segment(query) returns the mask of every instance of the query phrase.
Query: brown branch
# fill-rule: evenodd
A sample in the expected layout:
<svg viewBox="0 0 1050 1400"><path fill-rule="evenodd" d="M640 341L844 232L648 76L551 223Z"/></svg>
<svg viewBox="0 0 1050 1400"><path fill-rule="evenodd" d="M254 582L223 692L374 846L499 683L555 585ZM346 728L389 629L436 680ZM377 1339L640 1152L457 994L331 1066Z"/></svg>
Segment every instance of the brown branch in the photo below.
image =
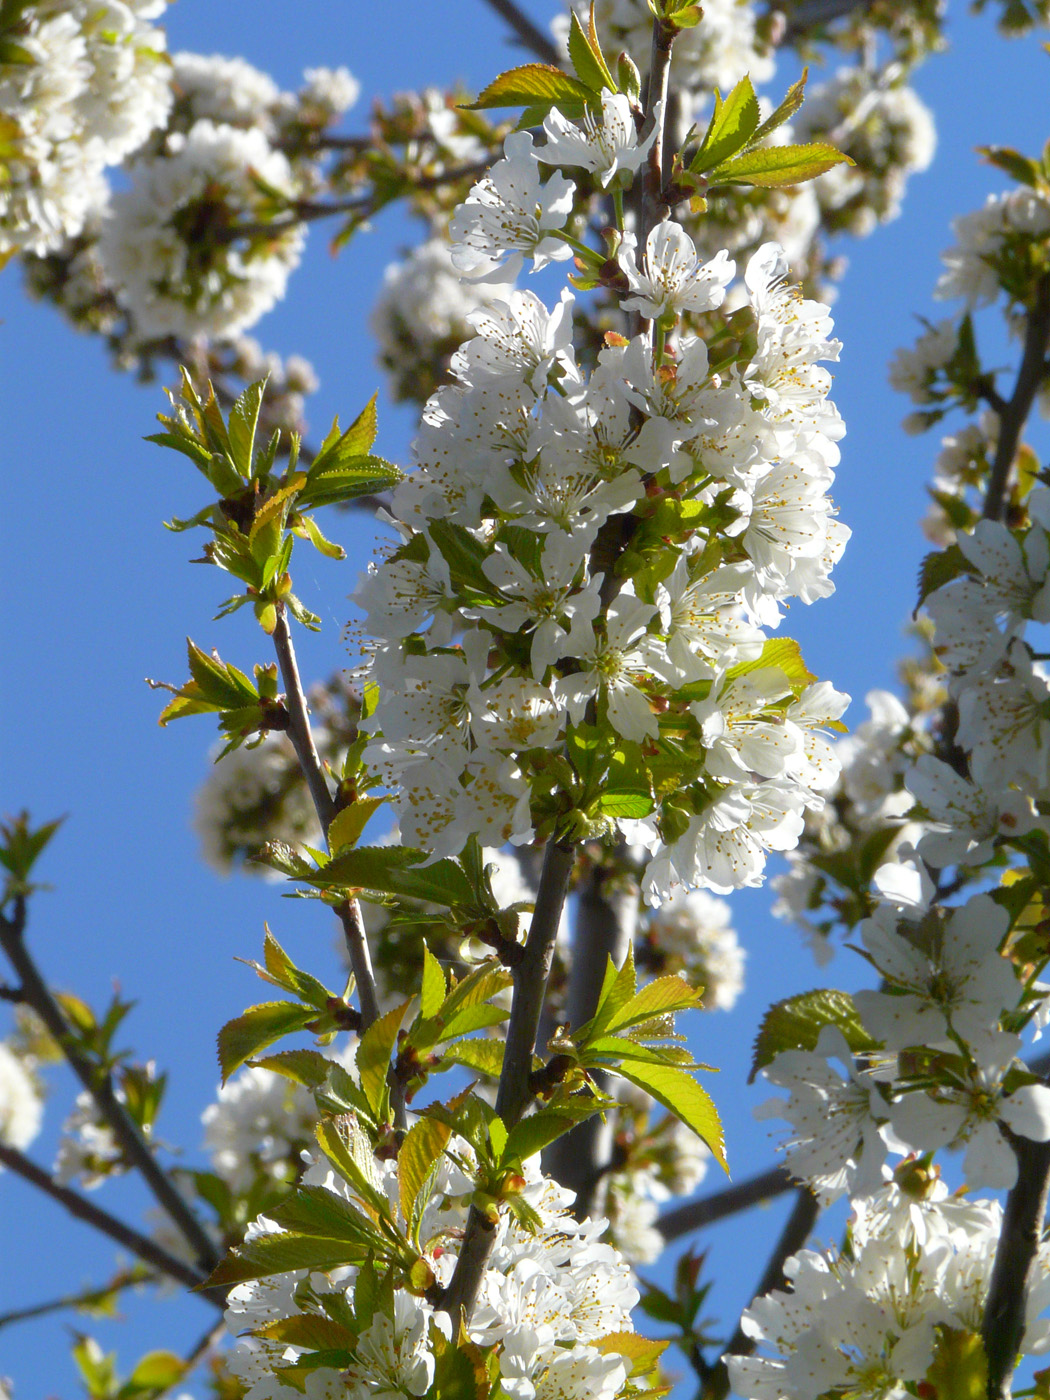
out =
<svg viewBox="0 0 1050 1400"><path fill-rule="evenodd" d="M130 1227L77 1192L54 1181L50 1175L18 1150L0 1143L0 1164L4 1165L64 1207L71 1215L98 1230L154 1268L190 1289L197 1290L204 1280L204 1276L188 1264L171 1254L153 1240ZM202 1292L198 1296L220 1309L225 1306L223 1294L214 1291Z"/></svg>
<svg viewBox="0 0 1050 1400"><path fill-rule="evenodd" d="M554 66L561 66L561 56L550 38L511 0L485 0L489 7L505 21L514 32L521 44L532 51L541 61Z"/></svg>
<svg viewBox="0 0 1050 1400"><path fill-rule="evenodd" d="M784 1265L787 1259L803 1247L813 1228L819 1213L819 1207L815 1198L807 1188L799 1189L797 1198L779 1239L771 1254L755 1293L756 1298L764 1296L774 1290L785 1286ZM749 1355L755 1348L756 1342L744 1332L739 1323L718 1361L709 1373L701 1390L702 1400L724 1400L731 1389L726 1361L728 1357Z"/></svg>
<svg viewBox="0 0 1050 1400"><path fill-rule="evenodd" d="M116 1095L111 1076L98 1062L81 1050L61 1008L45 983L24 942L26 909L24 897L15 899L14 919L0 914L0 944L18 977L25 1002L37 1013L86 1090L90 1093L101 1116L112 1131L127 1164L140 1172L155 1199L193 1250L202 1271L209 1273L218 1261L216 1250L192 1208L157 1161L141 1130Z"/></svg>
<svg viewBox="0 0 1050 1400"><path fill-rule="evenodd" d="M989 477L982 514L985 519L1000 520L1004 511L1009 472L1015 458L1020 439L1037 394L1047 374L1047 354L1050 347L1050 274L1044 274L1037 283L1034 303L1028 317L1021 363L1012 396L999 413L998 439Z"/></svg>
<svg viewBox="0 0 1050 1400"><path fill-rule="evenodd" d="M667 1243L746 1209L776 1198L798 1185L790 1179L782 1167L775 1167L748 1180L698 1200L692 1201L663 1213L655 1223Z"/></svg>
<svg viewBox="0 0 1050 1400"><path fill-rule="evenodd" d="M866 12L873 7L874 0L799 0L799 3L788 6L777 4L774 8L788 10L787 22L780 41L782 45L796 44L800 39L812 37L812 31L854 14Z"/></svg>
<svg viewBox="0 0 1050 1400"><path fill-rule="evenodd" d="M628 876L612 895L606 891L610 872L596 865L577 901L566 1012L570 1027L580 1027L593 1016L609 957L620 968L634 940L638 917L638 890ZM594 1115L554 1142L543 1165L564 1186L576 1193L574 1212L580 1220L590 1213L596 1189L611 1162L613 1150L612 1123ZM610 858L618 863L616 874L627 875L624 868L625 846L622 842ZM609 1082L604 1072L596 1071L594 1077L600 1089Z"/></svg>
<svg viewBox="0 0 1050 1400"><path fill-rule="evenodd" d="M285 700L290 722L288 732L327 844L329 826L336 813L336 804L314 741L307 703L299 672L286 610L279 604L273 641L285 689ZM379 1016L378 992L358 902L351 898L338 910L348 954L355 979L362 1020L362 1031L367 1029ZM396 1111L403 1117L403 1089L397 1080L391 1085Z"/></svg>
<svg viewBox="0 0 1050 1400"><path fill-rule="evenodd" d="M1050 1182L1050 1143L1033 1141L1011 1134L1011 1143L1018 1162L1018 1180L1008 1194L983 1317L982 1334L988 1362L988 1400L1010 1400L1012 1376L1018 1362L1026 1321L1026 1302L1044 1226Z"/></svg>
<svg viewBox="0 0 1050 1400"><path fill-rule="evenodd" d="M569 879L575 858L575 845L552 838L547 843L538 891L522 960L513 971L513 997L495 1109L508 1129L517 1123L530 1099L529 1081L537 1035L552 958ZM462 1313L469 1322L495 1237L495 1227L474 1207L470 1207L464 1239L453 1275L439 1305L455 1319Z"/></svg>
<svg viewBox="0 0 1050 1400"><path fill-rule="evenodd" d="M127 1288L157 1282L158 1275L153 1271L137 1266L133 1269L121 1271L109 1283L0 1314L0 1328L46 1316L69 1309L86 1308L102 1305L115 1294Z"/></svg>

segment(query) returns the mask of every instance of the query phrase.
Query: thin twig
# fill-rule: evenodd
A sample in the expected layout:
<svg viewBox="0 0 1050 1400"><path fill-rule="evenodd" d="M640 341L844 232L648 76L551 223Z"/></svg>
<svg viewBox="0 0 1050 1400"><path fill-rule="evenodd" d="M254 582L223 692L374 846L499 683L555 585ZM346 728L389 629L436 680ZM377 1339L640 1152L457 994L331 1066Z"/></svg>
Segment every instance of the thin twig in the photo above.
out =
<svg viewBox="0 0 1050 1400"><path fill-rule="evenodd" d="M1047 354L1050 347L1050 274L1045 274L1037 283L1034 304L1028 317L1021 363L1012 396L999 413L998 439L989 477L982 514L985 519L998 520L1003 516L1009 472L1015 458L1020 439L1037 394L1047 375Z"/></svg>
<svg viewBox="0 0 1050 1400"><path fill-rule="evenodd" d="M819 1204L807 1188L799 1190L797 1198L779 1239L771 1254L755 1293L757 1299L785 1285L784 1265L787 1259L802 1248L813 1228L819 1213ZM704 1400L724 1400L729 1393L730 1387L726 1357L747 1355L754 1350L756 1342L743 1331L743 1325L739 1324L716 1364L711 1370L701 1392Z"/></svg>
<svg viewBox="0 0 1050 1400"><path fill-rule="evenodd" d="M69 1214L92 1226L154 1268L190 1289L198 1289L205 1278L190 1265L171 1254L153 1240L130 1227L77 1192L54 1181L48 1173L18 1150L0 1143L0 1164L7 1167L64 1207ZM217 1307L224 1308L224 1300L221 1293L201 1291L198 1296Z"/></svg>
<svg viewBox="0 0 1050 1400"><path fill-rule="evenodd" d="M219 1260L216 1250L192 1208L157 1161L141 1130L117 1097L110 1074L96 1061L79 1048L63 1012L44 981L24 942L26 910L24 897L15 899L14 919L0 913L0 943L18 977L25 1002L38 1014L86 1090L90 1093L101 1116L110 1128L128 1165L138 1170L155 1198L192 1249L202 1270L207 1274Z"/></svg>
<svg viewBox="0 0 1050 1400"><path fill-rule="evenodd" d="M782 1167L775 1167L748 1180L698 1200L690 1202L663 1213L656 1222L656 1227L668 1242L747 1209L773 1199L794 1188L797 1184L790 1179Z"/></svg>
<svg viewBox="0 0 1050 1400"><path fill-rule="evenodd" d="M530 1098L529 1082L537 1034L555 944L570 874L575 860L575 846L552 838L547 845L533 914L522 960L513 970L514 988L503 1062L495 1108L508 1129L518 1122ZM462 1248L451 1280L439 1305L455 1319L462 1313L469 1322L495 1237L495 1228L473 1205L468 1215Z"/></svg>
<svg viewBox="0 0 1050 1400"><path fill-rule="evenodd" d="M543 62L556 66L561 65L561 56L553 43L512 0L485 0L489 7L499 15L512 29L523 46L529 49Z"/></svg>
<svg viewBox="0 0 1050 1400"><path fill-rule="evenodd" d="M99 1286L0 1314L0 1328L46 1316L69 1309L99 1307L115 1294L127 1288L156 1282L158 1277L154 1271L137 1266L133 1269L121 1271L108 1284Z"/></svg>
<svg viewBox="0 0 1050 1400"><path fill-rule="evenodd" d="M988 1400L1010 1400L1012 1376L1018 1362L1026 1321L1026 1302L1044 1226L1050 1182L1050 1144L1011 1135L1018 1166L1017 1182L1008 1194L983 1317L982 1332L988 1363Z"/></svg>
<svg viewBox="0 0 1050 1400"><path fill-rule="evenodd" d="M336 804L315 744L306 699L299 672L286 610L279 605L273 639L285 690L285 702L289 716L288 736L294 749L327 844L329 826L336 813ZM348 954L356 983L363 1030L367 1029L379 1016L378 992L358 902L351 898L338 910ZM403 1100L403 1090L391 1083L396 1109Z"/></svg>
<svg viewBox="0 0 1050 1400"><path fill-rule="evenodd" d="M621 968L634 939L638 920L638 890L627 873L625 844L621 843L609 858L619 866L621 885L612 893L608 892L609 870L599 865L592 871L577 900L566 1011L570 1027L580 1027L594 1015L608 959ZM558 1182L576 1193L574 1212L580 1220L590 1213L596 1189L611 1162L613 1150L612 1122L594 1114L553 1143L543 1165ZM604 1088L608 1076L601 1071L593 1072L598 1088Z"/></svg>

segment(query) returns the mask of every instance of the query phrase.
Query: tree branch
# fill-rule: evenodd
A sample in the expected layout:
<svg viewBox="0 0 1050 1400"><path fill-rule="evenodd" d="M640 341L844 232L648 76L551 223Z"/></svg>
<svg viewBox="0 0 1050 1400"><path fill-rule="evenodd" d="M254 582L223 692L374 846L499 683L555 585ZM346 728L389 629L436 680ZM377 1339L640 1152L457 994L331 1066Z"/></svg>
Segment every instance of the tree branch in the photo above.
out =
<svg viewBox="0 0 1050 1400"><path fill-rule="evenodd" d="M1017 1364L1025 1327L1027 1295L1044 1226L1050 1180L1050 1143L1041 1143L1011 1134L1011 1143L1018 1162L1018 1180L1008 1194L983 1317L982 1332L988 1363L988 1400L1010 1400L1012 1376Z"/></svg>
<svg viewBox="0 0 1050 1400"><path fill-rule="evenodd" d="M13 1324L28 1321L69 1309L86 1308L102 1305L115 1294L127 1288L157 1282L158 1275L150 1270L137 1266L133 1269L121 1271L108 1284L99 1286L0 1314L0 1329Z"/></svg>
<svg viewBox="0 0 1050 1400"><path fill-rule="evenodd" d="M1036 396L1047 374L1047 353L1050 348L1050 274L1044 274L1037 283L1034 304L1029 314L1021 362L1012 396L999 413L998 439L989 477L982 514L985 519L1000 520L1004 511L1009 472L1015 458L1020 439Z"/></svg>
<svg viewBox="0 0 1050 1400"><path fill-rule="evenodd" d="M286 610L282 605L277 608L277 624L272 636L285 690L285 702L289 716L288 736L293 746L327 844L329 826L336 813L336 806L313 736L306 699L299 672ZM351 898L338 910L348 954L356 983L363 1030L367 1029L379 1016L378 992L358 902ZM394 1096L395 1109L400 1104L403 1115L403 1088L398 1088Z"/></svg>
<svg viewBox="0 0 1050 1400"><path fill-rule="evenodd" d="M511 0L485 0L489 7L505 21L514 32L522 45L530 50L543 62L556 66L561 66L561 56L550 38Z"/></svg>
<svg viewBox="0 0 1050 1400"><path fill-rule="evenodd" d="M656 1227L668 1242L783 1194L797 1186L788 1176L783 1167L775 1167L748 1180L698 1200L689 1202L663 1213L656 1222Z"/></svg>
<svg viewBox="0 0 1050 1400"><path fill-rule="evenodd" d="M536 1039L552 958L569 879L575 859L575 845L552 838L547 843L538 891L522 960L513 970L514 988L502 1068L495 1107L508 1130L516 1124L530 1099L529 1082ZM469 1322L495 1236L495 1227L472 1205L468 1216L463 1243L452 1278L439 1305L456 1320L461 1311Z"/></svg>
<svg viewBox="0 0 1050 1400"><path fill-rule="evenodd" d="M219 1259L215 1248L189 1204L157 1161L138 1126L116 1095L110 1074L98 1063L79 1049L62 1010L45 983L25 945L24 936L26 909L24 897L17 897L13 920L0 913L0 943L19 979L24 1000L40 1017L84 1087L91 1095L102 1117L110 1128L128 1164L139 1171L156 1200L193 1250L202 1271L209 1274Z"/></svg>
<svg viewBox="0 0 1050 1400"><path fill-rule="evenodd" d="M819 1204L807 1188L801 1188L793 1208L756 1289L755 1298L761 1297L785 1285L784 1266L787 1259L802 1248L813 1228L819 1213ZM726 1357L749 1355L757 1344L743 1330L739 1323L717 1363L711 1370L701 1392L703 1400L724 1400L731 1390Z"/></svg>
<svg viewBox="0 0 1050 1400"><path fill-rule="evenodd" d="M631 878L622 879L620 887L608 894L609 875L627 874L624 866L625 846L621 841L611 858L620 868L612 872L596 865L582 890L577 904L566 1012L570 1027L579 1027L593 1016L609 957L617 967L622 966L635 937L638 918L638 891ZM574 1212L580 1220L591 1212L595 1191L613 1155L612 1123L594 1115L551 1144L544 1167L564 1186L576 1192ZM603 1071L592 1072L599 1088L606 1086L609 1078Z"/></svg>
<svg viewBox="0 0 1050 1400"><path fill-rule="evenodd" d="M92 1226L157 1270L190 1289L196 1290L204 1281L204 1276L151 1239L130 1227L80 1194L54 1181L49 1174L18 1150L0 1143L0 1162L61 1205L74 1217ZM220 1309L225 1307L224 1297L216 1291L202 1292L198 1296Z"/></svg>

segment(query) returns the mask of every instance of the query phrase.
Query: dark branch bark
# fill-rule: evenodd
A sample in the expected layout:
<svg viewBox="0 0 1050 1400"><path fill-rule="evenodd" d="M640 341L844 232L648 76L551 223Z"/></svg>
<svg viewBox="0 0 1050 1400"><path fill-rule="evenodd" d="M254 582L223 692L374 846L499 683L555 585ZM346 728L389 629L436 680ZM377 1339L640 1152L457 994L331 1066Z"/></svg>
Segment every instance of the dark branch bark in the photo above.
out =
<svg viewBox="0 0 1050 1400"><path fill-rule="evenodd" d="M575 846L552 838L547 844L536 902L522 960L515 968L512 1007L508 1023L504 1058L495 1107L508 1129L517 1123L530 1099L529 1080L546 987L569 878L575 858ZM495 1235L494 1227L473 1206L468 1216L463 1244L452 1279L439 1305L456 1319L462 1313L469 1322Z"/></svg>
<svg viewBox="0 0 1050 1400"><path fill-rule="evenodd" d="M15 900L14 919L0 915L0 943L18 977L25 1002L37 1013L86 1090L91 1094L99 1113L111 1130L128 1165L139 1171L156 1200L193 1250L202 1271L209 1274L219 1259L215 1248L189 1204L157 1161L138 1126L117 1097L110 1075L93 1059L81 1051L60 1007L45 983L24 942L26 908L24 898Z"/></svg>
<svg viewBox="0 0 1050 1400"><path fill-rule="evenodd" d="M696 1201L692 1201L664 1213L656 1222L657 1227L668 1242L783 1194L796 1187L782 1167L776 1167L746 1181Z"/></svg>
<svg viewBox="0 0 1050 1400"><path fill-rule="evenodd" d="M755 1297L761 1297L776 1289L784 1287L786 1281L783 1270L786 1260L802 1248L813 1228L819 1213L817 1201L807 1189L803 1188L799 1192L793 1208L756 1289ZM755 1347L755 1341L744 1333L742 1326L738 1324L719 1361L712 1369L703 1387L703 1400L724 1400L730 1390L726 1357L748 1355Z"/></svg>
<svg viewBox="0 0 1050 1400"><path fill-rule="evenodd" d="M620 968L634 942L638 916L638 890L624 870L621 888L608 892L609 871L596 867L581 892L577 904L566 1012L571 1027L577 1028L593 1016L609 957ZM564 1186L576 1192L575 1214L582 1219L591 1212L595 1191L611 1160L613 1150L612 1125L595 1115L553 1143L544 1167ZM607 1086L608 1076L601 1072L593 1072L599 1088ZM623 866L624 847L622 843L613 857Z"/></svg>
<svg viewBox="0 0 1050 1400"><path fill-rule="evenodd" d="M287 733L294 749L327 844L328 827L336 813L336 805L313 736L306 699L299 672L286 611L283 606L278 608L277 624L272 636L286 694L285 700L290 722ZM350 900L338 910L350 962L356 983L363 1031L377 1019L379 1012L378 994L359 906L356 900ZM403 1116L403 1090L392 1083L392 1093L396 1111Z"/></svg>
<svg viewBox="0 0 1050 1400"><path fill-rule="evenodd" d="M1042 1238L1050 1183L1050 1143L1039 1143L1012 1135L1012 1145L1018 1162L1018 1180L1008 1195L983 1318L982 1333L988 1361L988 1400L1010 1400L1012 1376L1017 1364L1025 1326L1026 1302L1039 1243Z"/></svg>
<svg viewBox="0 0 1050 1400"><path fill-rule="evenodd" d="M172 1255L154 1241L130 1227L80 1194L53 1181L50 1175L18 1150L0 1143L0 1162L61 1205L74 1217L90 1225L128 1250L145 1263L188 1288L195 1289L204 1281L204 1276L188 1264ZM224 1307L224 1296L215 1292L200 1292L200 1297L220 1309Z"/></svg>
<svg viewBox="0 0 1050 1400"><path fill-rule="evenodd" d="M505 21L513 31L522 45L530 50L543 62L556 66L561 66L561 56L550 38L511 0L485 0L489 7Z"/></svg>
<svg viewBox="0 0 1050 1400"><path fill-rule="evenodd" d="M1023 431L1037 394L1047 374L1047 354L1050 347L1050 275L1043 275L1037 284L1034 305L1029 313L1021 362L1012 396L999 413L999 431L982 513L985 519L1000 520L1004 511L1009 474Z"/></svg>
<svg viewBox="0 0 1050 1400"><path fill-rule="evenodd" d="M0 1314L0 1329L10 1325L32 1320L66 1310L101 1305L115 1294L131 1287L156 1282L158 1277L154 1271L137 1267L120 1272L107 1284L13 1310Z"/></svg>

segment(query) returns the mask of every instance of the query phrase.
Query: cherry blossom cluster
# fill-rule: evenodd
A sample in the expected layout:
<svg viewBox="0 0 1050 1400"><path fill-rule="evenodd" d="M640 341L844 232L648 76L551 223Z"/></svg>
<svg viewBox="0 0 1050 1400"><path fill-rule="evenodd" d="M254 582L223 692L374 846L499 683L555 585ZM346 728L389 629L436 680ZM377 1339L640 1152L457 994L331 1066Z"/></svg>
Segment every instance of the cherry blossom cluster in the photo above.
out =
<svg viewBox="0 0 1050 1400"><path fill-rule="evenodd" d="M370 757L393 789L403 839L435 855L455 853L471 833L493 846L534 840L550 785L550 753L604 717L630 755L663 753L672 728L697 757L697 779L676 792L674 802L618 826L652 853L646 884L655 901L681 882L722 891L760 882L767 851L794 845L806 806L819 806L836 769L820 729L837 721L846 699L822 683L794 686L783 666L756 663L788 597L810 601L831 591L829 573L847 538L828 496L842 430L819 359L838 356L826 310L787 285L780 248L769 244L748 263L744 286L755 324L755 349L714 370L703 339L682 334L656 362L645 334L606 343L589 378L576 363L571 341L573 298L566 291L552 312L531 292L516 291L473 318L476 334L451 361L457 382L431 398L415 448L417 468L395 492L392 512L403 543L363 580L356 595L376 644L373 669L381 690ZM544 181L541 167L561 160L564 120L552 113L545 148L520 132L452 219L453 262L467 276L487 281L514 278L527 257L535 268L572 257L573 182L559 171ZM638 265L629 235L620 249L624 310L658 322L661 342L685 313L702 314L721 305L736 268L724 252L704 263L679 225L663 221L649 234ZM621 522L640 523L660 503L691 520L656 578L618 576L601 556ZM637 165L637 151L607 102L603 123L587 132L596 172ZM581 164L575 144L564 158Z"/></svg>
<svg viewBox="0 0 1050 1400"><path fill-rule="evenodd" d="M840 1253L806 1250L788 1259L785 1269L791 1291L776 1290L754 1302L742 1317L745 1333L762 1349L758 1354L729 1360L734 1391L757 1400L813 1400L828 1393L873 1396L905 1395L926 1379L944 1328L979 1334L1002 1222L1002 1209L998 1201L951 1195L940 1178L909 1164L891 1181L856 1204L849 1232L849 1251ZM1039 1248L1037 1279L1027 1298L1022 1354L1042 1356L1050 1346L1050 1321L1039 1316L1050 1302L1050 1254L1044 1242Z"/></svg>
<svg viewBox="0 0 1050 1400"><path fill-rule="evenodd" d="M3 115L3 149L0 185L0 256L26 250L43 254L80 232L92 211L106 202L105 167L121 163L164 121L172 104L164 33L152 23L166 8L166 0L37 0L14 9L15 18L4 23L5 57L0 63L0 111Z"/></svg>
<svg viewBox="0 0 1050 1400"><path fill-rule="evenodd" d="M534 1231L526 1231L510 1216L501 1217L468 1336L481 1347L498 1351L502 1388L518 1400L593 1396L610 1400L623 1393L631 1363L615 1347L616 1335L631 1331L631 1310L638 1298L628 1267L613 1248L600 1240L604 1221L576 1221L567 1210L572 1196L536 1170L528 1170L521 1192L537 1217ZM300 1314L345 1318L363 1309L356 1265L325 1272L300 1270L237 1286L230 1291L226 1322L237 1341L228 1361L245 1390L246 1400L277 1400L302 1393L279 1378L279 1368L295 1361L305 1349L265 1335L275 1322ZM423 1395L434 1380L435 1355L434 1330L451 1340L451 1318L422 1297L399 1289L357 1319L353 1366L336 1371L320 1365L308 1371L310 1394L338 1397L348 1393ZM418 1233L432 1278L446 1284L454 1271L473 1184L469 1147L454 1142L438 1167ZM363 1214L369 1208L359 1192L322 1159L307 1166L303 1184ZM396 1164L372 1158L369 1151L358 1158L374 1190L388 1197L393 1218L401 1223ZM263 1216L249 1228L248 1241L278 1229Z"/></svg>

